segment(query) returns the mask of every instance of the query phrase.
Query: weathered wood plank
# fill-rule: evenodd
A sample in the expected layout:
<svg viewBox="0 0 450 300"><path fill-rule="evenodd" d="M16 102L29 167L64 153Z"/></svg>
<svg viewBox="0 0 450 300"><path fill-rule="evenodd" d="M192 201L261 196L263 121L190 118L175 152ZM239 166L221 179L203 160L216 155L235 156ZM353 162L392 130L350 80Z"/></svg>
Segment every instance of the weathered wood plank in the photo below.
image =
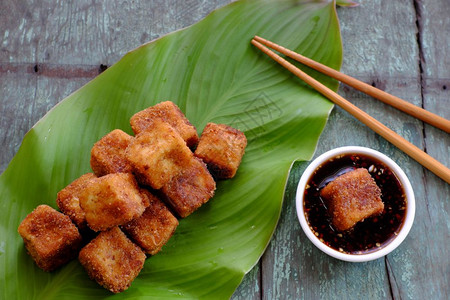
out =
<svg viewBox="0 0 450 300"><path fill-rule="evenodd" d="M240 300L258 300L262 298L262 294L263 292L260 288L260 273L261 271L259 262L250 272L246 274L241 283L232 296L231 299Z"/></svg>
<svg viewBox="0 0 450 300"><path fill-rule="evenodd" d="M69 78L71 79L46 77L28 72L23 73L19 72L8 72L6 73L0 73L0 93L2 96L0 102L1 117L0 118L0 134L2 144L0 154L0 173L4 170L18 149L24 136L29 129L55 105L62 99L87 82L90 78Z"/></svg>
<svg viewBox="0 0 450 300"><path fill-rule="evenodd" d="M415 241L408 250L408 255L412 258L407 261L401 260L392 260L391 264L394 270L396 281L399 285L399 294L400 298L419 299L448 299L450 295L449 281L450 265L450 254L449 250L450 240L449 232L450 224L449 214L450 208L450 186L426 170L423 175L425 183L423 189L416 189L417 207L416 220L410 237ZM438 1L415 1L418 18L418 38L421 59L420 64L422 71L422 89L423 107L450 120L450 94L446 87L450 84L450 71L448 67L450 60L448 49L450 45L450 38L448 34L450 30L450 8L446 0ZM448 134L431 126L424 124L424 146L427 152L450 168L450 139Z"/></svg>
<svg viewBox="0 0 450 300"><path fill-rule="evenodd" d="M201 19L213 10L232 1L229 0L203 1L199 0L145 1L125 1L121 0L107 1L97 1L83 0L74 2L61 0L42 0L24 1L6 0L1 2L2 10L2 24L0 62L45 62L54 64L93 65L105 64L110 65L118 60L127 52L144 43L173 31L190 25Z"/></svg>
<svg viewBox="0 0 450 300"><path fill-rule="evenodd" d="M313 246L301 231L295 213L294 196L288 196L281 222L269 249L264 256L262 272L263 297L267 299L282 298L293 298L316 299L320 298L333 299L351 299L356 298L387 299L403 293L410 287L392 282L400 277L408 276L408 271L415 271L413 267L408 270L402 270L390 264L391 259L411 265L421 257L410 254L415 242L413 238L408 238L403 245L385 259L362 264L344 263L326 256ZM343 72L363 80L420 106L422 100L420 94L419 53L416 40L415 11L412 1L360 1L362 6L352 9L339 9L343 40L344 52ZM347 145L358 145L367 146L378 150L393 158L408 174L419 195L424 194L423 173L422 168L410 158L340 109L335 108L318 145L316 156L332 148ZM415 119L347 87L342 86L340 92L346 98L406 138L419 147L423 146L422 124Z"/></svg>
<svg viewBox="0 0 450 300"><path fill-rule="evenodd" d="M32 125L35 120L29 112L32 111L33 103L29 99L34 99L34 88L28 88L36 85L36 77L31 75L26 76L22 74L19 77L17 73L0 73L0 91L1 96L0 109L1 113L0 122L1 149L0 154L0 172L3 172L9 162L17 151L24 135ZM22 111L20 118L18 110ZM27 117L22 116L27 113Z"/></svg>

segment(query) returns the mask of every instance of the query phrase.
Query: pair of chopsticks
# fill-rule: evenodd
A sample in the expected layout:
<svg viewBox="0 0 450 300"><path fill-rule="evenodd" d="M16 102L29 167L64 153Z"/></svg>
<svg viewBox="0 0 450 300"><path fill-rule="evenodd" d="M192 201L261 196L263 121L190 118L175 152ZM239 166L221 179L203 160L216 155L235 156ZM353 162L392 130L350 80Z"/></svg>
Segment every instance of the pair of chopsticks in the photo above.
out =
<svg viewBox="0 0 450 300"><path fill-rule="evenodd" d="M414 159L423 166L448 183L450 183L450 169L378 121L318 81L311 77L295 66L269 49L269 47L309 67L338 80L388 104L438 128L450 133L450 121L414 105L408 102L351 77L299 54L260 37L256 36L252 39L251 43L277 62L322 94L334 103L342 108L364 124Z"/></svg>

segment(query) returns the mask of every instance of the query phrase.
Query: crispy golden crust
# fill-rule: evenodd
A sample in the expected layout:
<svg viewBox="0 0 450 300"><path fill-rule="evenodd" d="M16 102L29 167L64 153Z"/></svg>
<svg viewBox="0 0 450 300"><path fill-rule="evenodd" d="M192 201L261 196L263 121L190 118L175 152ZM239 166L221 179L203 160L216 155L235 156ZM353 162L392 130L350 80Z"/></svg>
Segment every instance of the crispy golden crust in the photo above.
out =
<svg viewBox="0 0 450 300"><path fill-rule="evenodd" d="M192 161L189 167L185 168L181 174L175 177L164 186L161 190L165 199L179 216L186 217L196 210L210 199L214 194L216 184L213 178L209 172L205 164L199 159L195 157Z"/></svg>
<svg viewBox="0 0 450 300"><path fill-rule="evenodd" d="M126 224L122 228L134 242L140 246L145 252L151 255L157 254L167 242L173 234L178 225L178 221L169 210L162 202L162 201L148 191L144 190L143 193L145 193L150 203L141 217L137 218Z"/></svg>
<svg viewBox="0 0 450 300"><path fill-rule="evenodd" d="M150 205L153 195L150 191L145 188L139 187L140 197L141 195L143 205L146 207L148 207Z"/></svg>
<svg viewBox="0 0 450 300"><path fill-rule="evenodd" d="M82 238L77 229L68 216L65 215L46 205L40 205L23 220L19 226L18 231L22 237L29 254L30 254L38 266L45 271L51 271L61 266L76 257L79 250L81 248Z"/></svg>
<svg viewBox="0 0 450 300"><path fill-rule="evenodd" d="M79 194L80 203L81 207L85 213L87 223L90 228L95 231L103 231L115 226L124 224L141 215L145 209L145 202L142 198L137 183L131 173L114 173L90 180L83 191Z"/></svg>
<svg viewBox="0 0 450 300"><path fill-rule="evenodd" d="M136 136L129 146L126 151L127 158L132 166L137 179L141 184L150 186L155 189L159 189L173 177L179 174L183 169L193 158L192 153L178 133L169 125L157 119L143 132Z"/></svg>
<svg viewBox="0 0 450 300"><path fill-rule="evenodd" d="M112 173L126 173L131 172L131 168L125 156L125 151L133 137L119 129L116 129L106 135L95 144L91 150L91 159L90 161L91 167L95 174L100 177Z"/></svg>
<svg viewBox="0 0 450 300"><path fill-rule="evenodd" d="M321 197L325 200L329 212L332 218L332 222L336 229L343 231L352 228L356 223L361 221L368 217L382 213L384 205L381 199L381 191L367 170L363 168L359 168L338 177L327 185L321 191Z"/></svg>
<svg viewBox="0 0 450 300"><path fill-rule="evenodd" d="M234 177L235 174L239 166L247 144L247 140L243 132L226 125L220 124L208 123L205 127L196 150L195 151L195 155L203 160L207 165L212 174L218 179L226 179Z"/></svg>
<svg viewBox="0 0 450 300"><path fill-rule="evenodd" d="M56 201L59 208L63 213L70 217L73 222L77 225L80 230L85 230L87 227L84 211L81 209L79 201L79 195L84 189L87 183L92 179L97 177L92 173L87 173L75 180L70 184L60 191L57 195Z"/></svg>
<svg viewBox="0 0 450 300"><path fill-rule="evenodd" d="M118 293L127 289L140 272L144 264L146 256L144 252L136 245L130 241L118 227L113 227L112 229L102 232L79 252L79 261L86 270L91 279L96 281L105 288L114 293Z"/></svg>
<svg viewBox="0 0 450 300"><path fill-rule="evenodd" d="M189 121L178 107L172 101L165 101L167 102L162 102L137 113L130 118L130 123L133 130L136 135L146 130L155 119L159 119L171 125L180 135L186 143L188 147L192 148L196 146L198 142L198 135L196 129Z"/></svg>

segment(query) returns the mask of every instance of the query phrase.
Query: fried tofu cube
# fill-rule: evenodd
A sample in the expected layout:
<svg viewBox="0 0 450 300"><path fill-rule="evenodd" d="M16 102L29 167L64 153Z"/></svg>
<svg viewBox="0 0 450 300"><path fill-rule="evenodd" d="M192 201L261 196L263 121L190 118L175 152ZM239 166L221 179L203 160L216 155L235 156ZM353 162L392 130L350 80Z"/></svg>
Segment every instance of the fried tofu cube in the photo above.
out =
<svg viewBox="0 0 450 300"><path fill-rule="evenodd" d="M216 186L216 184L213 178L209 172L206 165L199 158L194 158L191 163L180 175L176 176L170 181L161 190L166 201L180 217L186 217L192 213L213 197Z"/></svg>
<svg viewBox="0 0 450 300"><path fill-rule="evenodd" d="M203 160L207 165L212 174L218 179L226 179L234 177L243 157L247 143L247 140L244 133L227 125L222 124L208 123L204 129L197 147L195 151L195 155Z"/></svg>
<svg viewBox="0 0 450 300"><path fill-rule="evenodd" d="M96 143L91 150L91 157L90 164L93 171L98 177L113 173L131 173L131 168L125 155L125 151L133 137L129 135L120 129L116 129L107 134Z"/></svg>
<svg viewBox="0 0 450 300"><path fill-rule="evenodd" d="M130 173L115 173L110 174L90 180L79 196L80 203L81 207L85 213L86 220L89 227L95 231L103 231L118 225L122 225L142 215L145 209L145 203L141 196L140 191L134 176Z"/></svg>
<svg viewBox="0 0 450 300"><path fill-rule="evenodd" d="M122 226L122 230L131 238L131 240L141 247L145 252L151 255L157 254L167 242L173 234L179 223L177 219L164 204L161 200L145 189L143 193L150 203L144 212L142 216Z"/></svg>
<svg viewBox="0 0 450 300"><path fill-rule="evenodd" d="M178 107L177 105L170 101L165 101L141 111L131 117L130 124L136 136L147 129L155 119L161 120L172 126L180 135L186 143L189 148L194 148L198 142L198 135L196 129L189 121Z"/></svg>
<svg viewBox="0 0 450 300"><path fill-rule="evenodd" d="M40 205L23 220L17 229L23 239L26 249L38 266L45 271L52 271L65 264L76 257L82 245L82 238L77 228L72 222L69 217L59 212L47 205Z"/></svg>
<svg viewBox="0 0 450 300"><path fill-rule="evenodd" d="M372 177L365 168L359 168L339 176L328 184L321 190L320 195L324 199L333 224L336 229L340 231L344 231L350 229L357 223L369 217L382 213L384 209L384 205L381 199L381 191Z"/></svg>
<svg viewBox="0 0 450 300"><path fill-rule="evenodd" d="M168 124L157 120L145 131L136 136L129 146L126 151L127 158L133 168L134 173L141 184L150 186L155 189L159 189L174 177L180 173L185 166L189 164L193 157L192 153L178 133Z"/></svg>
<svg viewBox="0 0 450 300"><path fill-rule="evenodd" d="M63 213L70 217L70 218L77 226L81 231L87 229L87 225L84 211L82 209L79 202L79 195L84 189L87 183L92 179L97 177L92 173L87 173L75 180L59 192L58 192L56 201L59 208Z"/></svg>
<svg viewBox="0 0 450 300"><path fill-rule="evenodd" d="M146 257L145 253L139 247L129 240L123 232L118 227L114 227L109 230L102 232L82 249L79 254L79 260L81 264L87 272L90 278L94 280L100 285L114 293L119 293L127 289L140 272L143 267Z"/></svg>

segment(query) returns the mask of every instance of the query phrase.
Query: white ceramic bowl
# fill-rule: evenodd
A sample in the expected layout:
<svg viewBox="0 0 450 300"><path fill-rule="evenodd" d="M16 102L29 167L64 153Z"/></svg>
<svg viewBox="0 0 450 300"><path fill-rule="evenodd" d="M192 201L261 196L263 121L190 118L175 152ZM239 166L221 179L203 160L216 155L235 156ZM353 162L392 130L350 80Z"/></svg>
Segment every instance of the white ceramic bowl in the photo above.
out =
<svg viewBox="0 0 450 300"><path fill-rule="evenodd" d="M296 206L298 218L302 228L306 235L314 245L327 254L333 257L344 261L355 262L363 262L377 259L386 255L399 246L406 237L412 226L415 214L415 199L412 187L407 177L403 171L392 159L381 153L372 149L358 146L347 146L331 150L321 155L311 162L304 172L298 184L296 196ZM369 253L359 254L349 254L338 251L322 243L310 228L305 216L303 201L304 201L304 194L306 185L311 176L319 166L330 159L339 155L350 154L360 154L370 156L382 162L394 172L403 187L406 196L407 204L406 214L403 225L400 230L397 236L388 243L384 245L377 250Z"/></svg>

